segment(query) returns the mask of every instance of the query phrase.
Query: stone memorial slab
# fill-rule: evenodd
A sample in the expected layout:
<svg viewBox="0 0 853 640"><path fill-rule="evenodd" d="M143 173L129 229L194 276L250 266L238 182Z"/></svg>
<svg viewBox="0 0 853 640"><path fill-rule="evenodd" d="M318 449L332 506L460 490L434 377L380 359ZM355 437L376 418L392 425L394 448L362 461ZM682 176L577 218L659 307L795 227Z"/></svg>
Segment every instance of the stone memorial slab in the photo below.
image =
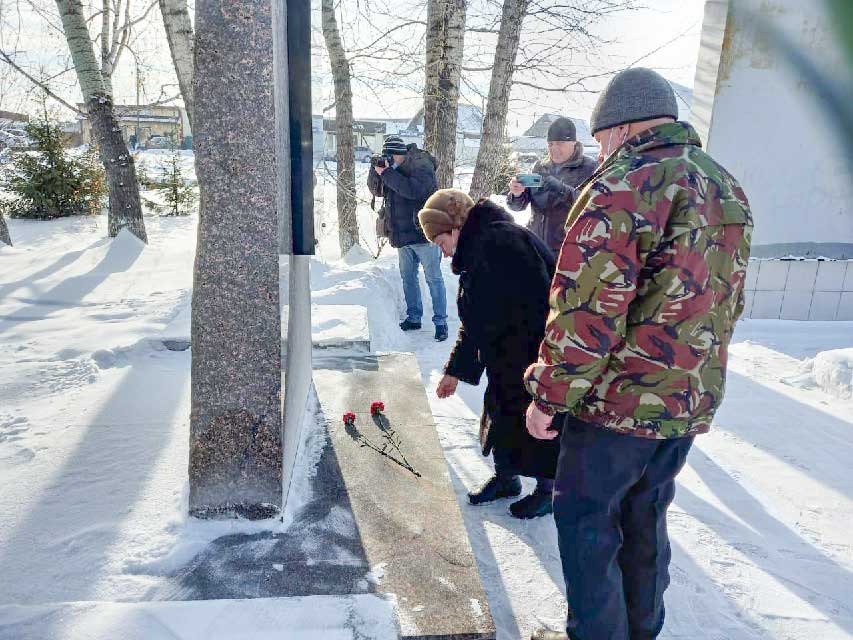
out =
<svg viewBox="0 0 853 640"><path fill-rule="evenodd" d="M494 625L421 380L417 360L413 354L366 355L360 356L315 356L314 379L323 414L328 421L329 438L343 481L339 489L347 494L366 558L378 583L375 590L396 596L403 639L495 639ZM375 400L385 404L384 418L371 418L370 407ZM354 427L346 428L341 416L350 410L358 414ZM399 444L398 448L387 446L386 433ZM384 447L388 456L378 453Z"/></svg>

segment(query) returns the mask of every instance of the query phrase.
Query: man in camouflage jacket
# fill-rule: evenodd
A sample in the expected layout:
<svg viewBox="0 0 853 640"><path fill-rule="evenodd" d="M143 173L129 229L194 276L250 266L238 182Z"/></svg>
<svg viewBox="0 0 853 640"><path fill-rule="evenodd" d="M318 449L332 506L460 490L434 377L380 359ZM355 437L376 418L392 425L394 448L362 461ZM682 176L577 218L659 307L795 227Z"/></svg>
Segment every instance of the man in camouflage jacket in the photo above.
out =
<svg viewBox="0 0 853 640"><path fill-rule="evenodd" d="M674 478L682 467L695 435L707 432L723 397L728 344L744 305L743 287L750 247L752 220L746 196L734 178L702 150L697 134L689 124L677 121L677 104L668 81L647 69L630 69L616 75L600 97L590 127L608 158L582 188L569 217L550 297L551 309L538 360L525 373L526 386L534 399L527 413L528 431L537 438L550 439L562 435L554 498L554 509L569 606L568 634L537 632L533 638L571 638L575 640L643 640L657 638L664 621L663 592L668 584L669 545L666 533L666 511L674 496Z"/></svg>

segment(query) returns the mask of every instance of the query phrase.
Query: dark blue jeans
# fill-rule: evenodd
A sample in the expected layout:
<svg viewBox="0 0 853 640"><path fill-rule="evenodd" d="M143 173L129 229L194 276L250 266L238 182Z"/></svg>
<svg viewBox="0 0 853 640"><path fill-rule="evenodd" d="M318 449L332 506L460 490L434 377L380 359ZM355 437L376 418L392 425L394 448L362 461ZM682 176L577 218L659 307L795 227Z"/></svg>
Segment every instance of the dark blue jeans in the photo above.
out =
<svg viewBox="0 0 853 640"><path fill-rule="evenodd" d="M666 524L666 512L674 497L676 476L683 466L693 441L692 437L667 440L652 440L623 435L562 415L562 439L554 492L554 512L569 608L567 631L571 640L654 640L662 629L664 618L663 594L669 583L668 568L671 556Z"/></svg>
<svg viewBox="0 0 853 640"><path fill-rule="evenodd" d="M418 276L418 264L422 265L432 300L433 312L432 320L435 326L447 326L446 292L441 269L442 252L438 246L430 243L422 243L398 248L398 262L402 280L407 311L406 319L411 321L421 323L423 311L420 287Z"/></svg>

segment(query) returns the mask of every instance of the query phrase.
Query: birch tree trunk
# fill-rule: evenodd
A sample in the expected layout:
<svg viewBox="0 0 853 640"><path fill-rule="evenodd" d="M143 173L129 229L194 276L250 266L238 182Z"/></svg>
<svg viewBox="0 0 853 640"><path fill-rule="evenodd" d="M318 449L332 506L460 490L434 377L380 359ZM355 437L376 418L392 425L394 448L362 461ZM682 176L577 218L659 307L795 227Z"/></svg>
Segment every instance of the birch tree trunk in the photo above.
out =
<svg viewBox="0 0 853 640"><path fill-rule="evenodd" d="M111 69L110 52L110 45L112 40L110 32L110 22L111 6L112 0L102 0L101 15L101 36L100 40L101 50L101 69L108 95L112 95L111 83L109 79L109 70Z"/></svg>
<svg viewBox="0 0 853 640"><path fill-rule="evenodd" d="M337 155L337 202L339 233L339 241L342 258L358 241L359 235L356 214L357 204L355 194L355 160L353 126L352 92L349 63L341 40L335 15L333 0L321 0L322 20L322 29L327 49L329 53L334 82L335 100Z"/></svg>
<svg viewBox="0 0 853 640"><path fill-rule="evenodd" d="M193 67L194 35L188 7L187 0L159 0L159 5L170 49L172 59L191 128L194 126L193 119L194 100L193 95Z"/></svg>
<svg viewBox="0 0 853 640"><path fill-rule="evenodd" d="M0 212L0 243L4 243L12 247L12 243L5 218Z"/></svg>
<svg viewBox="0 0 853 640"><path fill-rule="evenodd" d="M119 125L114 113L112 100L105 85L102 73L97 61L87 27L80 0L56 0L77 77L87 108L88 115L101 160L104 166L109 190L109 205L108 228L110 237L115 237L121 229L126 228L144 242L148 242L143 220L134 162L123 139Z"/></svg>
<svg viewBox="0 0 853 640"><path fill-rule="evenodd" d="M429 0L428 7L426 43L426 71L424 95L424 147L436 158L438 165L436 173L439 188L453 187L455 161L459 92L462 63L467 0Z"/></svg>
<svg viewBox="0 0 853 640"><path fill-rule="evenodd" d="M522 25L528 9L530 0L504 0L501 24L497 43L482 137L469 194L474 200L491 195L495 187L494 183L504 151L503 145L515 60L518 50Z"/></svg>

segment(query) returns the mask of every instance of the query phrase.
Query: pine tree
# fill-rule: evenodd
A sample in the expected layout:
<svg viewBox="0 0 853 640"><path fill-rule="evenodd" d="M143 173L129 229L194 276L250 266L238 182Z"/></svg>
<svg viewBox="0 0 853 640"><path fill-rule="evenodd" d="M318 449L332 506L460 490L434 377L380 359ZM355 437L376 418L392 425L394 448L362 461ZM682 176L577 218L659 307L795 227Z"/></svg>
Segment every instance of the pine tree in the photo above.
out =
<svg viewBox="0 0 853 640"><path fill-rule="evenodd" d="M146 198L145 202L149 207L162 216L177 216L188 215L198 200L195 188L186 178L182 167L181 156L177 150L173 148L171 156L160 167L160 174L157 179L150 181L148 186L159 193L164 203L158 203Z"/></svg>
<svg viewBox="0 0 853 640"><path fill-rule="evenodd" d="M27 124L26 131L37 143L38 152L22 154L16 157L15 164L4 181L3 187L13 195L13 199L3 204L5 211L9 216L38 219L50 219L75 215L87 215L100 213L107 190L104 172L98 161L96 152L92 149L79 157L72 156L62 146L62 133L58 126L44 118Z"/></svg>

